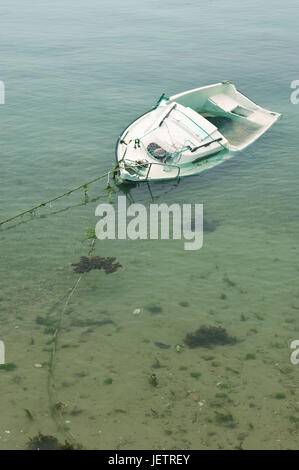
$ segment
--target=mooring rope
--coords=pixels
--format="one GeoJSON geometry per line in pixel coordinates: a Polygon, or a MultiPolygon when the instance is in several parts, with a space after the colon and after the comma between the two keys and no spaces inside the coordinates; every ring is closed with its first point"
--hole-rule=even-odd
{"type": "MultiPolygon", "coordinates": [[[[48,372],[48,393],[49,405],[52,417],[53,417],[59,431],[64,432],[67,438],[72,441],[73,444],[75,444],[75,439],[73,435],[70,431],[65,429],[65,424],[63,421],[62,411],[59,405],[62,403],[57,400],[56,379],[56,366],[57,362],[56,357],[57,357],[58,341],[60,333],[63,328],[63,324],[64,314],[67,307],[81,280],[83,275],[81,274],[76,281],[70,291],[67,297],[59,317],[59,320],[53,335],[52,342],[48,372]]],[[[88,255],[91,256],[95,249],[96,238],[93,238],[90,244],[88,255]]]]}
{"type": "Polygon", "coordinates": [[[89,185],[106,177],[108,178],[107,189],[111,189],[110,182],[110,174],[114,180],[118,171],[119,164],[117,164],[114,169],[111,170],[104,174],[99,176],[88,182],[82,184],[77,187],[66,192],[29,209],[7,219],[0,222],[0,227],[5,224],[9,222],[25,215],[26,214],[32,214],[38,209],[44,207],[49,204],[71,194],[76,191],[83,189],[86,197],[87,193],[87,189],[89,185]]]}
{"type": "MultiPolygon", "coordinates": [[[[55,329],[52,340],[52,345],[48,368],[48,381],[47,388],[50,412],[56,424],[58,431],[62,432],[73,445],[76,445],[75,438],[69,429],[67,429],[63,420],[63,403],[57,400],[56,377],[57,352],[59,344],[58,343],[59,336],[63,327],[64,314],[66,309],[82,278],[81,274],[71,289],[67,297],[60,314],[58,324],[55,329]]],[[[104,174],[93,179],[40,204],[35,206],[16,215],[6,219],[0,222],[0,228],[7,223],[23,216],[26,214],[33,214],[36,210],[73,193],[83,188],[85,197],[87,197],[88,186],[93,183],[107,177],[106,189],[110,195],[113,189],[110,183],[110,178],[115,179],[119,169],[119,163],[117,163],[115,167],[104,174]]],[[[91,243],[89,251],[89,255],[91,255],[95,247],[95,238],[91,243]]]]}
{"type": "Polygon", "coordinates": [[[82,278],[82,274],[77,280],[71,290],[61,311],[59,322],[57,326],[53,335],[51,352],[49,364],[48,375],[48,394],[50,410],[51,414],[55,421],[58,429],[61,432],[65,432],[68,438],[74,442],[74,437],[70,431],[66,431],[63,423],[61,422],[63,418],[59,404],[60,402],[57,401],[56,380],[55,370],[56,364],[56,359],[58,344],[58,336],[61,331],[62,327],[64,313],[68,305],[71,298],[78,286],[78,285],[82,278]]]}
{"type": "MultiPolygon", "coordinates": [[[[63,420],[62,410],[60,405],[65,405],[57,400],[56,379],[56,370],[58,342],[59,335],[63,327],[63,320],[65,311],[82,278],[82,274],[76,281],[69,293],[60,314],[58,324],[54,332],[52,340],[52,345],[48,369],[48,386],[47,386],[49,405],[51,414],[56,424],[58,431],[62,432],[72,444],[76,444],[73,434],[67,429],[63,420]]],[[[114,181],[119,168],[119,162],[114,169],[110,170],[106,173],[95,178],[55,197],[9,218],[0,222],[0,228],[7,223],[23,216],[26,214],[33,214],[36,210],[73,193],[83,188],[85,197],[87,197],[88,186],[93,183],[107,177],[107,183],[106,188],[110,195],[112,191],[112,187],[110,183],[110,176],[114,181]]],[[[95,240],[93,240],[90,247],[89,254],[90,255],[94,248],[95,240]]]]}

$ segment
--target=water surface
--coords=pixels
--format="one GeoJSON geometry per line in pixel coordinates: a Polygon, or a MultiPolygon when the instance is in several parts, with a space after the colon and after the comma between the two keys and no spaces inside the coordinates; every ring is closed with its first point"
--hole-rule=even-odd
{"type": "MultiPolygon", "coordinates": [[[[182,241],[96,241],[96,255],[116,257],[123,267],[109,276],[100,270],[82,274],[81,281],[71,265],[89,252],[90,241],[85,239],[85,227],[95,227],[95,206],[109,200],[104,180],[89,186],[87,202],[82,190],[1,228],[0,339],[6,343],[6,362],[17,365],[13,371],[0,371],[1,391],[0,449],[24,449],[29,438],[40,432],[81,443],[86,448],[134,449],[297,448],[299,413],[297,368],[290,363],[290,342],[298,337],[299,292],[298,287],[298,183],[299,165],[297,155],[299,108],[290,103],[290,82],[298,78],[298,4],[294,1],[209,2],[107,1],[57,1],[38,3],[34,1],[4,0],[1,6],[1,78],[6,84],[6,104],[0,106],[1,178],[1,221],[106,172],[114,166],[114,145],[119,134],[128,123],[152,106],[163,91],[169,94],[228,79],[257,103],[283,114],[283,119],[250,148],[218,168],[178,182],[143,185],[126,189],[134,202],[203,203],[205,216],[213,230],[205,233],[203,248],[197,252],[184,251],[182,241]],[[235,344],[203,349],[175,348],[189,332],[203,325],[222,326],[239,341],[235,344]],[[55,390],[48,374],[53,347],[53,329],[62,318],[55,361],[55,390]],[[153,372],[158,378],[158,387],[149,384],[153,372]]],[[[117,188],[113,198],[123,194],[123,188],[117,188]]]]}

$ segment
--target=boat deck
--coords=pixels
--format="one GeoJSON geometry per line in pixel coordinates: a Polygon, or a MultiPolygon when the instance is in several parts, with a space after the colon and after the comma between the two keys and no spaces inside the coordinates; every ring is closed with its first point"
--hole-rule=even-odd
{"type": "Polygon", "coordinates": [[[259,132],[261,128],[259,125],[246,121],[246,123],[243,123],[238,120],[234,120],[227,117],[221,116],[206,116],[204,117],[217,127],[220,133],[234,146],[238,147],[248,140],[251,140],[253,135],[259,132]]]}

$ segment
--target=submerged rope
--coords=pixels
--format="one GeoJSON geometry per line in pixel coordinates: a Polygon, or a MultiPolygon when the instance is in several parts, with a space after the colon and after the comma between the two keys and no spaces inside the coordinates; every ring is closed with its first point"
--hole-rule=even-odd
{"type": "Polygon", "coordinates": [[[100,176],[86,183],[84,183],[75,188],[68,191],[62,194],[31,208],[20,213],[5,220],[0,222],[0,227],[5,224],[9,222],[25,215],[26,214],[32,214],[38,209],[44,207],[49,204],[55,201],[71,194],[79,189],[83,189],[86,197],[87,195],[87,189],[89,185],[106,177],[108,177],[108,181],[107,188],[108,190],[110,187],[110,175],[111,173],[114,180],[120,164],[116,164],[115,168],[100,176]]]}
{"type": "Polygon", "coordinates": [[[53,335],[52,344],[51,356],[50,357],[48,373],[48,391],[49,403],[51,414],[55,421],[58,429],[61,432],[65,432],[69,438],[74,442],[74,437],[70,431],[66,432],[64,424],[62,424],[62,418],[61,410],[57,407],[58,401],[57,402],[56,380],[55,371],[56,361],[56,357],[58,345],[58,337],[60,332],[61,332],[64,313],[68,305],[71,298],[78,286],[78,285],[82,278],[82,274],[77,280],[71,290],[61,311],[59,322],[55,331],[53,335]]]}
{"type": "MultiPolygon", "coordinates": [[[[73,445],[76,445],[76,441],[70,430],[66,428],[63,418],[62,410],[60,405],[64,403],[57,401],[56,374],[57,354],[59,345],[58,342],[60,333],[63,328],[63,320],[66,309],[82,278],[81,274],[71,289],[61,310],[60,316],[52,338],[52,346],[49,361],[48,368],[47,389],[49,406],[52,418],[53,418],[56,424],[58,431],[62,432],[73,445]]],[[[5,224],[27,214],[33,214],[36,210],[73,193],[78,190],[83,189],[84,191],[85,198],[87,198],[88,185],[107,177],[106,189],[110,196],[113,191],[113,188],[110,183],[111,179],[115,180],[119,168],[119,164],[118,162],[114,168],[106,173],[76,187],[34,207],[0,222],[0,227],[5,224]]],[[[89,257],[95,249],[95,238],[91,243],[89,251],[89,257]]]]}
{"type": "MultiPolygon", "coordinates": [[[[65,429],[65,425],[60,407],[58,406],[60,403],[57,399],[56,380],[56,376],[55,372],[56,370],[58,343],[59,335],[63,328],[63,324],[64,314],[69,303],[79,284],[81,280],[83,275],[81,274],[76,281],[69,293],[60,314],[58,324],[54,332],[52,340],[52,347],[50,357],[48,372],[48,395],[50,411],[59,431],[64,432],[69,440],[75,445],[75,439],[73,435],[70,431],[65,429]]],[[[88,255],[91,257],[95,249],[95,245],[96,239],[94,238],[91,242],[89,249],[88,255]]]]}

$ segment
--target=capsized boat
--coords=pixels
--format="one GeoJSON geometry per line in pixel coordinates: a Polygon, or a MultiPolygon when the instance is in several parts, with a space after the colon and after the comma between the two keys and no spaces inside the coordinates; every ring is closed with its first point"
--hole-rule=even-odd
{"type": "Polygon", "coordinates": [[[221,163],[228,159],[254,142],[272,126],[281,115],[259,106],[238,91],[232,82],[223,82],[194,89],[166,98],[163,93],[155,107],[138,118],[123,131],[116,144],[116,158],[119,165],[119,180],[124,181],[135,181],[166,180],[196,174],[221,163]]]}

